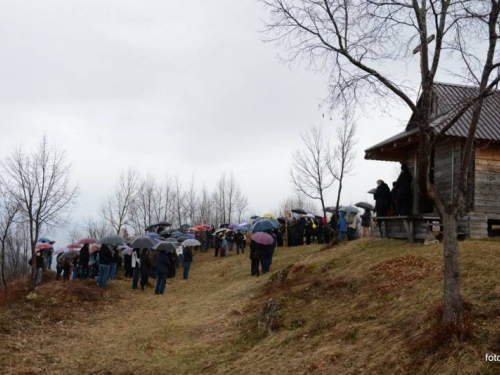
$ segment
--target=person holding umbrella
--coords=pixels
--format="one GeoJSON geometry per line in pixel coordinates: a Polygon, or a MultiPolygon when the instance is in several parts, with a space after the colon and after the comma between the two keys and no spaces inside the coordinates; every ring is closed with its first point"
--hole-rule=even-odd
{"type": "Polygon", "coordinates": [[[342,241],[343,241],[346,236],[347,230],[347,222],[345,218],[345,212],[341,211],[340,210],[339,217],[339,222],[338,226],[339,234],[339,240],[342,241]]]}
{"type": "Polygon", "coordinates": [[[369,236],[370,235],[371,221],[371,210],[367,208],[365,208],[365,210],[363,214],[361,216],[361,225],[363,229],[363,237],[369,236]]]}
{"type": "Polygon", "coordinates": [[[143,248],[141,252],[140,259],[140,269],[141,279],[140,283],[141,287],[141,290],[145,291],[144,287],[148,284],[149,280],[149,277],[151,273],[151,261],[148,253],[148,249],[143,248]]]}
{"type": "MultiPolygon", "coordinates": [[[[221,232],[214,234],[214,256],[217,257],[219,256],[219,249],[221,248],[222,236],[221,232]]],[[[221,255],[222,257],[222,254],[221,255]]]]}
{"type": "Polygon", "coordinates": [[[139,251],[141,250],[137,248],[134,248],[131,255],[131,266],[133,270],[133,276],[132,289],[138,289],[138,286],[140,274],[140,266],[141,264],[139,251]]]}
{"type": "Polygon", "coordinates": [[[110,270],[109,280],[115,280],[119,263],[120,261],[120,255],[118,250],[114,245],[113,250],[113,254],[110,270]]]}
{"type": "Polygon", "coordinates": [[[44,266],[44,258],[42,255],[42,249],[40,249],[35,252],[35,257],[30,260],[29,263],[32,267],[36,266],[35,277],[35,286],[37,286],[41,285],[42,277],[44,266]],[[34,260],[35,264],[33,262],[34,260]]]}
{"type": "Polygon", "coordinates": [[[80,276],[81,279],[85,279],[88,277],[89,271],[89,265],[90,257],[89,246],[88,244],[84,244],[80,251],[79,259],[81,267],[81,271],[80,276]]]}
{"type": "Polygon", "coordinates": [[[155,290],[155,295],[163,295],[165,290],[168,273],[171,266],[170,264],[170,260],[165,250],[160,250],[157,259],[157,265],[156,263],[157,271],[157,280],[155,290]]]}
{"type": "Polygon", "coordinates": [[[251,276],[260,276],[259,268],[263,269],[262,270],[262,274],[266,272],[266,266],[265,262],[268,257],[268,247],[274,243],[274,238],[270,234],[263,232],[255,232],[250,238],[250,249],[251,271],[251,276]]]}
{"type": "Polygon", "coordinates": [[[183,251],[184,266],[183,271],[183,280],[187,280],[189,276],[189,272],[193,261],[193,254],[192,247],[190,246],[184,246],[183,251]]]}
{"type": "Polygon", "coordinates": [[[113,261],[113,255],[107,244],[103,244],[99,251],[99,267],[98,280],[97,282],[99,287],[105,288],[108,278],[112,261],[113,261]]]}

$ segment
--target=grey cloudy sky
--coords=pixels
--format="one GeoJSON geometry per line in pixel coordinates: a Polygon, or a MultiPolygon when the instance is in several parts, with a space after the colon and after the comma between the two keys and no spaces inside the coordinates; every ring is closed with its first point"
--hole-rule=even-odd
{"type": "MultiPolygon", "coordinates": [[[[32,148],[45,133],[51,142],[64,146],[72,166],[73,179],[80,185],[81,194],[77,208],[73,215],[75,219],[96,215],[100,202],[111,189],[121,170],[132,167],[161,179],[166,175],[178,175],[187,184],[193,174],[197,184],[211,188],[222,172],[233,172],[248,197],[252,213],[262,213],[273,210],[281,200],[292,192],[288,174],[292,152],[300,146],[299,132],[314,124],[322,124],[331,132],[336,123],[318,104],[327,96],[327,76],[309,72],[302,66],[289,67],[280,63],[277,57],[280,51],[275,45],[262,43],[265,11],[255,0],[197,1],[65,0],[25,1],[0,1],[0,157],[4,157],[18,142],[32,148]]],[[[395,118],[382,118],[378,113],[362,118],[359,124],[356,174],[347,180],[342,202],[349,203],[370,198],[366,191],[373,187],[377,178],[392,180],[395,175],[395,164],[363,161],[364,149],[402,130],[400,119],[407,117],[404,111],[395,109],[395,118]]],[[[332,189],[330,204],[336,194],[332,189]]]]}

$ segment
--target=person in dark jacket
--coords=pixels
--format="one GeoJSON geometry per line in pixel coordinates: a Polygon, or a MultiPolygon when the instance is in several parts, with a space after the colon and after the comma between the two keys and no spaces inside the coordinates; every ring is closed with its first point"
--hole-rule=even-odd
{"type": "MultiPolygon", "coordinates": [[[[167,252],[167,256],[169,259],[169,263],[167,275],[167,279],[170,278],[174,278],[176,274],[176,264],[178,263],[178,259],[177,255],[175,251],[170,251],[172,252],[167,252]]],[[[168,279],[167,282],[168,284],[168,279]]]]}
{"type": "Polygon", "coordinates": [[[112,261],[110,267],[110,273],[109,278],[110,280],[114,280],[116,276],[118,267],[119,264],[121,259],[120,258],[119,251],[115,248],[113,248],[113,256],[112,261]]]}
{"type": "Polygon", "coordinates": [[[84,244],[80,251],[80,255],[79,260],[81,268],[80,277],[82,279],[86,279],[89,275],[89,265],[90,257],[89,246],[88,244],[84,244]]]}
{"type": "Polygon", "coordinates": [[[190,268],[193,261],[193,252],[191,247],[187,246],[183,249],[184,266],[183,273],[183,279],[188,279],[189,275],[190,268]]]}
{"type": "Polygon", "coordinates": [[[132,277],[133,273],[132,264],[132,257],[130,254],[126,254],[124,257],[124,264],[125,272],[124,276],[127,278],[128,278],[132,277]]]}
{"type": "Polygon", "coordinates": [[[36,267],[35,276],[35,286],[39,286],[41,283],[45,260],[43,256],[41,251],[37,251],[35,254],[35,260],[36,264],[33,264],[33,259],[34,258],[30,259],[29,264],[33,267],[37,266],[36,267]]]}
{"type": "Polygon", "coordinates": [[[376,200],[375,210],[377,214],[377,217],[382,217],[387,216],[388,211],[391,205],[391,193],[389,188],[387,184],[382,180],[377,180],[377,187],[374,196],[375,202],[376,200]]]}
{"type": "Polygon", "coordinates": [[[250,249],[251,271],[251,275],[259,276],[260,272],[258,271],[261,266],[263,273],[265,268],[264,263],[266,259],[267,253],[267,247],[252,240],[250,242],[250,249]]]}
{"type": "Polygon", "coordinates": [[[225,235],[227,243],[227,251],[232,251],[235,238],[235,234],[234,231],[230,230],[228,230],[227,232],[226,230],[226,235],[225,235]]]}
{"type": "Polygon", "coordinates": [[[149,280],[149,277],[151,273],[151,261],[147,249],[142,249],[142,250],[140,258],[140,263],[141,281],[140,279],[141,290],[145,290],[144,287],[148,284],[149,280]]]}
{"type": "Polygon", "coordinates": [[[235,242],[237,250],[237,254],[240,255],[240,249],[243,255],[244,253],[244,241],[245,237],[243,233],[239,232],[237,232],[234,237],[235,242]]]}
{"type": "Polygon", "coordinates": [[[157,274],[157,279],[155,291],[155,295],[163,295],[165,290],[168,272],[169,272],[170,260],[165,250],[161,250],[158,255],[156,260],[157,274]]]}
{"type": "Polygon", "coordinates": [[[314,234],[313,221],[312,219],[308,219],[307,222],[305,229],[306,245],[310,245],[311,243],[311,238],[314,234]]]}
{"type": "Polygon", "coordinates": [[[219,250],[221,247],[221,242],[222,242],[220,234],[215,234],[214,237],[214,253],[215,257],[218,257],[219,255],[219,250]]]}
{"type": "Polygon", "coordinates": [[[99,251],[99,271],[98,278],[97,282],[99,287],[104,288],[106,285],[108,278],[111,264],[113,260],[113,255],[108,245],[103,244],[99,251]]]}
{"type": "Polygon", "coordinates": [[[412,176],[409,171],[407,165],[401,165],[401,172],[396,182],[396,214],[401,216],[410,215],[412,210],[411,209],[411,192],[412,176]]]}
{"type": "Polygon", "coordinates": [[[56,256],[56,280],[60,280],[63,270],[64,263],[64,259],[61,259],[62,255],[62,253],[61,253],[56,256]]]}
{"type": "Polygon", "coordinates": [[[263,263],[263,274],[269,272],[272,264],[275,249],[277,241],[276,235],[271,231],[268,231],[268,235],[269,234],[273,237],[274,241],[272,244],[266,246],[266,255],[265,259],[263,263]]]}
{"type": "Polygon", "coordinates": [[[369,236],[370,232],[371,224],[371,212],[369,209],[365,209],[365,211],[361,216],[361,225],[363,229],[363,235],[364,237],[369,236]]]}
{"type": "Polygon", "coordinates": [[[75,257],[74,259],[73,257],[73,272],[72,279],[74,280],[78,278],[79,278],[80,272],[80,268],[79,257],[75,257]]]}

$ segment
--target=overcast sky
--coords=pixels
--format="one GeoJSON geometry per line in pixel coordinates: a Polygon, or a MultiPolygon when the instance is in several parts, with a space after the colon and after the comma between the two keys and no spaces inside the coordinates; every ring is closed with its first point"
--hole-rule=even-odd
{"type": "MultiPolygon", "coordinates": [[[[263,19],[268,15],[256,0],[181,1],[84,0],[0,1],[0,157],[4,157],[17,143],[33,148],[45,133],[51,142],[63,146],[72,165],[72,178],[82,189],[78,205],[73,215],[74,221],[97,213],[101,201],[111,189],[121,170],[132,167],[161,179],[166,175],[178,175],[187,184],[193,175],[198,186],[205,185],[211,189],[222,172],[233,172],[249,200],[251,213],[262,214],[275,208],[292,190],[288,174],[291,155],[300,145],[299,133],[311,125],[323,125],[332,132],[337,123],[320,104],[327,95],[327,76],[306,71],[304,66],[285,67],[278,59],[279,47],[262,42],[263,19]]],[[[409,115],[404,110],[395,108],[393,118],[374,113],[359,120],[356,173],[346,181],[342,202],[350,203],[371,198],[366,192],[374,186],[377,178],[392,181],[398,172],[394,163],[364,161],[364,149],[402,130],[402,121],[409,115]]],[[[333,204],[336,188],[330,192],[328,204],[333,204]]]]}

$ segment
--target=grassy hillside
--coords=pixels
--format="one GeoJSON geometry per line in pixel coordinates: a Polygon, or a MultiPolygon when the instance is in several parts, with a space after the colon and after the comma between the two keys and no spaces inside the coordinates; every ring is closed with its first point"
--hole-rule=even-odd
{"type": "Polygon", "coordinates": [[[485,353],[500,354],[500,241],[470,241],[461,243],[463,290],[467,310],[466,331],[458,338],[447,339],[448,332],[436,330],[435,323],[439,313],[442,285],[442,250],[440,246],[408,245],[398,241],[368,239],[342,245],[333,249],[323,250],[318,246],[278,249],[270,276],[251,277],[248,255],[232,255],[225,259],[214,258],[209,254],[196,254],[191,280],[172,279],[164,296],[155,296],[151,289],[145,292],[131,290],[129,281],[115,280],[106,291],[99,290],[90,282],[49,283],[43,286],[28,300],[0,308],[0,356],[5,373],[111,373],[115,374],[150,373],[188,374],[193,373],[248,374],[381,373],[498,374],[500,364],[484,362],[485,353]]]}

